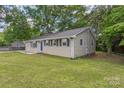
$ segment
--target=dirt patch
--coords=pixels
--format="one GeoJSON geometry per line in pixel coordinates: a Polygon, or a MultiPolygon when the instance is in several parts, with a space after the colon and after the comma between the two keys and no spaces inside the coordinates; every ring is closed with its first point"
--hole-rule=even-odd
{"type": "Polygon", "coordinates": [[[113,62],[123,62],[124,64],[124,56],[122,56],[115,54],[108,55],[107,53],[103,52],[98,52],[93,56],[92,57],[92,58],[97,59],[102,59],[111,60],[113,62]]]}

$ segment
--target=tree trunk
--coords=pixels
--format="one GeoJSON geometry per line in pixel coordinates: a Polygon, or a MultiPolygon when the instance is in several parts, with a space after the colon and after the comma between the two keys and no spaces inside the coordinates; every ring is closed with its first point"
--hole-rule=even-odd
{"type": "Polygon", "coordinates": [[[111,55],[112,53],[112,47],[108,47],[107,50],[108,55],[111,55]]]}

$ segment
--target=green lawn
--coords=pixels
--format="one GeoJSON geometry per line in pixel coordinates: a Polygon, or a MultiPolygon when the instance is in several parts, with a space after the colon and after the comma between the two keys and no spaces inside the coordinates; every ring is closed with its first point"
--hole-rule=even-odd
{"type": "Polygon", "coordinates": [[[40,54],[28,55],[14,52],[12,53],[0,53],[0,87],[48,87],[69,87],[67,88],[74,87],[83,87],[81,88],[88,87],[124,87],[124,61],[123,57],[118,56],[114,55],[110,57],[105,56],[101,53],[93,57],[88,57],[80,58],[73,60],[67,58],[45,55],[40,54]]]}

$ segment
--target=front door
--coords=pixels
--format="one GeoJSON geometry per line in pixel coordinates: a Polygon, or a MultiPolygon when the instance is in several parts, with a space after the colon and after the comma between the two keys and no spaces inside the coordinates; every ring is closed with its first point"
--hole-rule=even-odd
{"type": "Polygon", "coordinates": [[[43,49],[43,44],[41,40],[41,52],[43,49]]]}

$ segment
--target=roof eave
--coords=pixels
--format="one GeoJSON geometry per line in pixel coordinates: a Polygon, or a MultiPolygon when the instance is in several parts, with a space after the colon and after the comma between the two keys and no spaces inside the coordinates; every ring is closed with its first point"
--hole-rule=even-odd
{"type": "Polygon", "coordinates": [[[58,39],[71,38],[75,38],[77,36],[75,35],[71,36],[61,37],[50,38],[38,39],[34,39],[25,41],[25,42],[38,41],[45,40],[58,39]]]}

